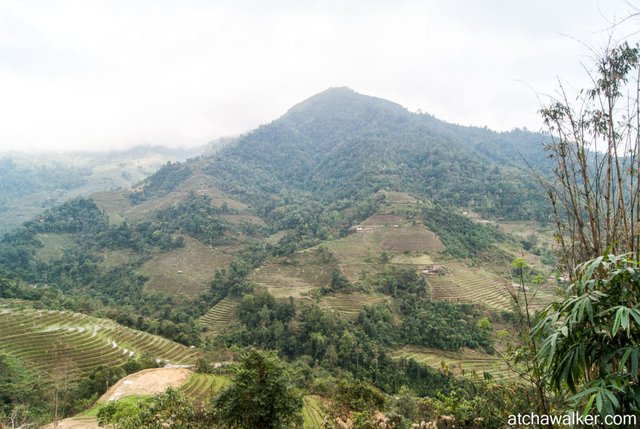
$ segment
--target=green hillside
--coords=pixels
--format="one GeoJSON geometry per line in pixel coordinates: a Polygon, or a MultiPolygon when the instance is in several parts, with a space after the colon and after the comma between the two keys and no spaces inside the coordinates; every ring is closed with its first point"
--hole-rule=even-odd
{"type": "MultiPolygon", "coordinates": [[[[225,356],[225,362],[247,346],[273,350],[294,365],[297,385],[306,394],[305,425],[315,427],[330,401],[339,401],[341,388],[361,390],[360,381],[379,395],[393,397],[405,388],[422,397],[456,390],[472,397],[475,389],[463,372],[490,373],[509,379],[496,357],[510,346],[501,338],[515,338],[513,303],[525,289],[513,286],[511,260],[522,255],[532,263],[525,276],[528,288],[538,276],[552,269],[551,242],[537,221],[546,219],[546,199],[523,172],[520,154],[542,171],[548,167],[540,143],[545,136],[521,131],[501,133],[449,124],[427,115],[411,113],[395,103],[358,94],[346,88],[332,88],[295,106],[282,117],[234,140],[218,151],[182,162],[166,162],[157,172],[125,189],[109,189],[52,206],[0,239],[0,298],[31,304],[33,308],[0,310],[0,345],[34,374],[46,374],[57,362],[47,350],[60,350],[78,378],[101,366],[123,365],[129,356],[148,355],[175,364],[194,364],[205,373],[211,369],[199,356],[225,356]],[[529,234],[513,226],[527,223],[529,234]]],[[[183,390],[190,396],[200,396],[220,388],[209,374],[197,374],[183,390]]],[[[555,280],[536,296],[532,306],[539,308],[554,297],[555,280]]]]}
{"type": "Polygon", "coordinates": [[[64,365],[70,379],[80,379],[101,365],[112,366],[124,363],[128,358],[145,355],[150,358],[174,364],[194,364],[197,355],[195,351],[161,337],[130,329],[106,319],[100,319],[73,312],[46,310],[37,310],[26,307],[15,306],[8,302],[0,310],[0,346],[4,352],[16,357],[36,373],[46,380],[64,365]]]}

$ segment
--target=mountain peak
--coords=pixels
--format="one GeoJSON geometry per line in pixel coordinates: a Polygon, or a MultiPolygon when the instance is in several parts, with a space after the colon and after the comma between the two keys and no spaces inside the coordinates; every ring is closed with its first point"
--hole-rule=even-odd
{"type": "Polygon", "coordinates": [[[404,114],[408,112],[403,107],[396,103],[383,99],[371,96],[361,94],[346,86],[340,87],[331,87],[293,106],[284,116],[284,118],[296,119],[300,115],[309,116],[307,115],[339,116],[348,118],[354,115],[369,114],[377,110],[382,110],[388,113],[404,114]]]}

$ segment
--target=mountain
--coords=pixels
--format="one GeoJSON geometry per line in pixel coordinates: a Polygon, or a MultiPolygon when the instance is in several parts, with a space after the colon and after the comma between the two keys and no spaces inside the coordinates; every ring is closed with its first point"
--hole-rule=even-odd
{"type": "MultiPolygon", "coordinates": [[[[504,133],[446,123],[428,115],[409,112],[396,103],[356,93],[348,88],[332,88],[305,100],[274,121],[225,143],[220,149],[180,162],[165,162],[155,173],[125,188],[105,190],[54,205],[0,239],[0,315],[7,313],[7,326],[26,338],[33,334],[41,345],[60,342],[60,347],[87,349],[76,357],[86,375],[108,359],[98,359],[114,334],[94,335],[92,326],[106,326],[105,318],[115,321],[120,338],[111,340],[138,354],[134,343],[142,337],[157,343],[153,334],[197,349],[194,355],[208,350],[216,356],[234,354],[236,345],[273,349],[305,370],[310,380],[364,380],[386,393],[396,395],[403,385],[422,397],[471,387],[451,375],[463,377],[468,369],[502,377],[508,372],[492,353],[505,350],[513,329],[515,300],[527,289],[511,285],[512,259],[525,257],[532,277],[552,270],[551,237],[538,222],[547,219],[546,199],[526,170],[532,167],[543,174],[551,168],[542,146],[547,136],[520,130],[504,133]],[[54,318],[52,311],[57,309],[54,327],[67,316],[77,320],[65,331],[32,322],[37,318],[54,318]],[[27,306],[24,326],[10,323],[27,306]]],[[[6,337],[11,362],[28,373],[46,375],[44,347],[6,337]]],[[[554,297],[555,286],[549,283],[530,302],[536,309],[554,297]]],[[[153,355],[186,349],[168,342],[153,355]]],[[[79,392],[74,407],[87,399],[79,392]]]]}
{"type": "Polygon", "coordinates": [[[220,142],[211,142],[207,148],[183,149],[173,149],[156,146],[141,146],[121,151],[99,152],[41,153],[24,153],[14,152],[0,153],[0,168],[2,172],[0,179],[0,234],[13,229],[46,209],[78,196],[87,196],[97,192],[123,188],[127,188],[152,174],[169,161],[182,161],[206,152],[211,153],[220,146],[220,142]]]}
{"type": "Polygon", "coordinates": [[[283,117],[248,134],[209,159],[208,174],[222,179],[221,186],[225,191],[252,204],[268,195],[296,192],[313,195],[313,199],[327,202],[362,198],[380,190],[408,192],[441,204],[468,208],[489,217],[517,219],[539,216],[538,206],[544,199],[538,188],[526,174],[526,162],[542,170],[550,168],[542,146],[546,136],[518,130],[506,133],[497,133],[484,129],[452,125],[426,115],[412,113],[392,102],[359,94],[347,88],[333,88],[314,96],[290,109],[283,117]]]}

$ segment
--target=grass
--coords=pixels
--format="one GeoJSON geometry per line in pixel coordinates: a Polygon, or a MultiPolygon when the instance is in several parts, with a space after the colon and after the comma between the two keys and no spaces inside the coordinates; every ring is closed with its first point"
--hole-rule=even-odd
{"type": "Polygon", "coordinates": [[[434,264],[432,257],[426,254],[419,255],[403,254],[394,256],[391,260],[391,263],[401,265],[406,265],[415,266],[419,269],[425,266],[434,264]]]}
{"type": "Polygon", "coordinates": [[[221,334],[230,327],[234,326],[237,322],[235,311],[238,304],[237,300],[227,297],[215,305],[204,315],[200,318],[200,322],[204,324],[208,329],[207,335],[216,336],[221,334]]]}
{"type": "Polygon", "coordinates": [[[148,261],[139,269],[140,273],[151,278],[145,285],[147,289],[175,296],[180,295],[192,297],[204,292],[208,288],[216,269],[225,268],[233,259],[235,249],[227,248],[223,251],[218,248],[209,247],[192,238],[185,236],[185,246],[169,252],[163,252],[156,255],[148,261]]]}
{"type": "Polygon", "coordinates": [[[4,308],[0,313],[0,348],[8,352],[24,362],[27,366],[46,380],[55,372],[65,372],[73,379],[80,379],[100,365],[111,366],[121,364],[129,357],[144,354],[173,364],[193,364],[197,357],[197,351],[158,336],[124,327],[110,320],[93,318],[82,314],[63,311],[48,311],[23,308],[4,308]]]}
{"type": "MultiPolygon", "coordinates": [[[[91,408],[74,416],[74,418],[97,418],[99,411],[107,404],[103,403],[97,403],[91,408]]],[[[151,397],[150,395],[128,395],[118,399],[118,403],[123,403],[130,404],[134,405],[142,402],[151,397]]]]}

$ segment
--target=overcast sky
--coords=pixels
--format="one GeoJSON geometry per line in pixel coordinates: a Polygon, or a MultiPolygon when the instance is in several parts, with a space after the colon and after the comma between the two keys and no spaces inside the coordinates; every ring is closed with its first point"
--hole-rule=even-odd
{"type": "MultiPolygon", "coordinates": [[[[214,138],[245,132],[279,117],[291,106],[331,86],[347,86],[359,92],[392,100],[414,111],[420,109],[450,122],[507,130],[518,127],[541,130],[536,93],[552,93],[559,77],[579,88],[587,83],[579,62],[589,63],[588,51],[578,40],[603,47],[612,21],[627,16],[632,8],[622,0],[371,1],[236,1],[0,0],[0,150],[105,150],[143,144],[160,144],[175,147],[201,145],[214,138]]],[[[629,36],[639,20],[617,30],[615,37],[629,36]]]]}

